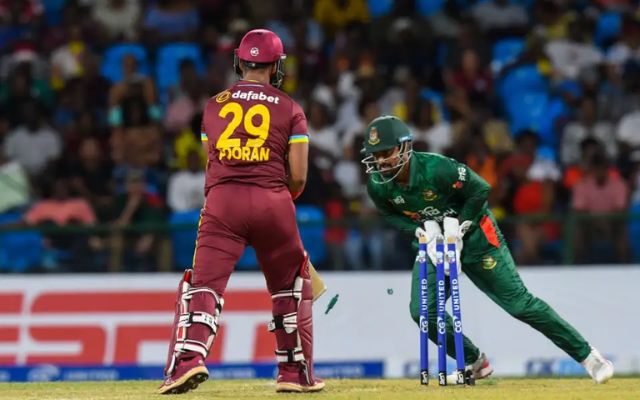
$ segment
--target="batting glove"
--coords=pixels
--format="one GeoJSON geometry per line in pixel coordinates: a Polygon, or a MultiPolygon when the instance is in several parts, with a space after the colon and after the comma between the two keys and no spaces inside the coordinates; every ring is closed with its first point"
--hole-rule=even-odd
{"type": "Polygon", "coordinates": [[[436,236],[442,235],[442,231],[439,225],[436,221],[428,220],[430,221],[425,221],[423,227],[418,227],[415,232],[416,238],[424,237],[427,244],[427,255],[435,267],[436,263],[436,236]]]}

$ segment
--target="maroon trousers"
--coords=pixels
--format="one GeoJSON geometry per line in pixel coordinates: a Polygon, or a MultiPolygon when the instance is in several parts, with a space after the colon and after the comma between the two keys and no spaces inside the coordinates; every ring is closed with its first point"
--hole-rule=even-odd
{"type": "Polygon", "coordinates": [[[304,250],[296,223],[295,210],[290,193],[284,188],[280,191],[249,185],[227,183],[212,187],[207,195],[199,226],[193,266],[194,270],[192,285],[196,287],[210,287],[222,298],[233,269],[248,244],[254,247],[270,293],[291,289],[304,261],[304,250]]]}

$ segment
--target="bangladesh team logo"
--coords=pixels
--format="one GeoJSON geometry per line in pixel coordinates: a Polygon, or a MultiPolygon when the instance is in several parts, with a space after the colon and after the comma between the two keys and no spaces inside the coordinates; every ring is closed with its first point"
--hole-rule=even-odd
{"type": "Polygon", "coordinates": [[[376,127],[372,127],[370,131],[369,132],[369,136],[368,143],[371,145],[375,145],[379,143],[380,141],[380,139],[376,127]]]}
{"type": "Polygon", "coordinates": [[[217,95],[216,98],[216,102],[218,103],[222,103],[227,101],[231,95],[230,91],[226,90],[217,95]]]}
{"type": "Polygon", "coordinates": [[[483,269],[487,270],[491,270],[496,267],[497,263],[497,261],[491,256],[486,256],[482,258],[482,265],[483,269]]]}
{"type": "Polygon", "coordinates": [[[427,190],[422,193],[425,201],[433,201],[437,199],[438,197],[438,195],[434,192],[431,190],[427,190]]]}

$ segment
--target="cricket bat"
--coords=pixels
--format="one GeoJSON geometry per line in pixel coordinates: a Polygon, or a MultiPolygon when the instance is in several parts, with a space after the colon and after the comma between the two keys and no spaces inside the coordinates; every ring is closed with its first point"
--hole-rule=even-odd
{"type": "Polygon", "coordinates": [[[314,302],[320,297],[327,291],[327,286],[317,272],[309,260],[309,272],[311,280],[313,301],[314,302]]]}

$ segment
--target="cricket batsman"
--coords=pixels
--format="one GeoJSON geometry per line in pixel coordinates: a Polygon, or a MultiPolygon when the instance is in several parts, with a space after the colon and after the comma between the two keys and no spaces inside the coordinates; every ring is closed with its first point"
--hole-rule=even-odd
{"type": "Polygon", "coordinates": [[[272,299],[273,318],[268,327],[275,335],[277,348],[275,353],[278,364],[276,392],[315,392],[323,389],[325,383],[315,377],[313,368],[312,289],[309,260],[302,244],[297,226],[293,201],[302,193],[306,181],[308,162],[308,138],[306,118],[300,106],[279,89],[282,82],[285,56],[280,38],[270,30],[257,29],[247,33],[235,51],[234,66],[241,79],[226,90],[211,98],[205,107],[202,124],[202,140],[208,154],[205,189],[205,203],[201,213],[192,270],[187,270],[178,286],[175,317],[165,373],[166,379],[159,389],[160,394],[178,394],[194,389],[209,377],[204,362],[216,337],[228,279],[247,245],[254,247],[272,299]]]}
{"type": "MultiPolygon", "coordinates": [[[[428,286],[429,334],[431,341],[437,341],[436,319],[435,238],[440,232],[440,224],[446,219],[453,219],[458,226],[457,241],[460,259],[457,264],[477,287],[509,314],[539,331],[583,366],[596,383],[604,383],[613,376],[613,365],[583,338],[579,332],[557,314],[547,303],[531,294],[522,282],[506,243],[487,204],[490,187],[482,178],[465,165],[438,154],[412,151],[412,135],[405,123],[393,116],[380,116],[370,123],[365,132],[363,163],[369,176],[367,188],[369,195],[384,218],[397,229],[424,236],[427,240],[428,266],[428,286]]],[[[485,378],[493,372],[486,356],[465,335],[464,340],[465,363],[475,379],[485,378]]],[[[415,323],[419,322],[419,264],[417,259],[413,267],[410,312],[415,323]]],[[[447,354],[455,358],[454,341],[451,317],[447,314],[447,354]]],[[[449,298],[449,283],[447,279],[446,292],[449,298]]],[[[447,262],[444,274],[449,274],[447,262]]]]}

